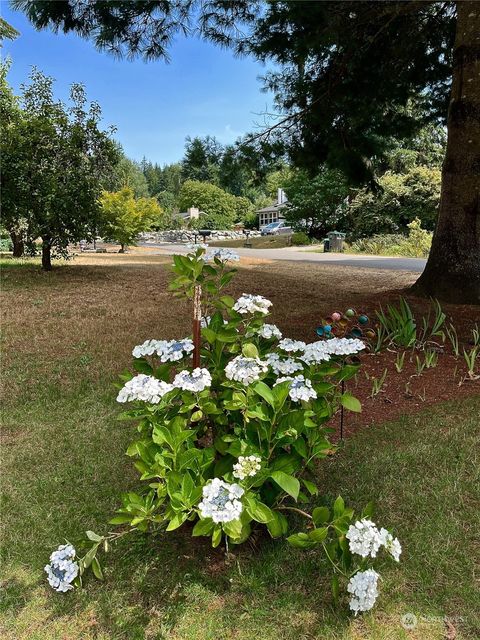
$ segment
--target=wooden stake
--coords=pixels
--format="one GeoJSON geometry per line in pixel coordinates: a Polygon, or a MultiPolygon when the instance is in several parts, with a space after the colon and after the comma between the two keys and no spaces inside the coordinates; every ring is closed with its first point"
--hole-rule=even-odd
{"type": "Polygon", "coordinates": [[[194,290],[193,305],[193,342],[194,346],[193,357],[193,369],[200,367],[201,330],[201,320],[202,316],[201,305],[201,285],[196,285],[194,290]]]}

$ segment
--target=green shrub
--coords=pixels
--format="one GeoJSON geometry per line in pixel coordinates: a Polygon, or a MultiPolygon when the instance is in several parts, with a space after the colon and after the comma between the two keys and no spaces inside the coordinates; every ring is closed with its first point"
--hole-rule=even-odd
{"type": "Polygon", "coordinates": [[[352,243],[351,248],[353,252],[383,255],[414,257],[424,257],[428,256],[430,250],[433,234],[421,228],[420,219],[416,218],[407,225],[409,231],[408,236],[397,234],[379,234],[358,240],[352,243]]]}
{"type": "Polygon", "coordinates": [[[9,252],[13,250],[13,245],[11,240],[7,237],[1,237],[0,240],[0,252],[9,252]]]}
{"type": "Polygon", "coordinates": [[[292,234],[291,240],[291,244],[295,246],[303,246],[308,245],[312,242],[308,236],[305,232],[296,232],[292,234]]]}

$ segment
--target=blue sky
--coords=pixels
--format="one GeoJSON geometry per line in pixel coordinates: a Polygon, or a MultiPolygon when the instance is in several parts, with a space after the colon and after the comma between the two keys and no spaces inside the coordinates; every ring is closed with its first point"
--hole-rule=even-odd
{"type": "Polygon", "coordinates": [[[181,160],[186,135],[214,135],[223,143],[233,142],[237,137],[253,129],[263,119],[258,114],[271,109],[272,97],[261,92],[262,83],[257,78],[266,71],[261,64],[249,58],[237,59],[230,52],[199,40],[179,38],[171,49],[171,63],[118,60],[106,53],[96,51],[92,43],[75,35],[54,34],[48,30],[37,32],[22,13],[12,11],[6,2],[1,0],[2,16],[22,34],[14,42],[4,42],[3,55],[10,55],[12,62],[9,80],[16,91],[27,78],[32,64],[55,79],[55,91],[58,98],[66,100],[71,82],[85,83],[89,99],[98,101],[102,108],[105,123],[117,126],[116,136],[129,157],[140,161],[143,156],[161,164],[181,160]]]}

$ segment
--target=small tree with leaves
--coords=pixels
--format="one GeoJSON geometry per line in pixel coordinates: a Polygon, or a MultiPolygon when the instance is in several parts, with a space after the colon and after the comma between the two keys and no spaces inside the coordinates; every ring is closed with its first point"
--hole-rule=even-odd
{"type": "Polygon", "coordinates": [[[135,199],[133,189],[126,187],[117,192],[104,192],[100,198],[101,210],[101,218],[100,229],[105,239],[118,242],[121,246],[120,253],[124,253],[128,246],[134,244],[138,234],[148,229],[161,219],[163,212],[155,198],[141,198],[135,199]]]}

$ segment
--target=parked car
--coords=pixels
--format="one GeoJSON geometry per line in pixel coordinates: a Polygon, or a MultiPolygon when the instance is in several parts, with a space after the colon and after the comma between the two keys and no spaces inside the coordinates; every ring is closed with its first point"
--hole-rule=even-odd
{"type": "Polygon", "coordinates": [[[293,234],[293,228],[284,224],[281,220],[280,222],[273,222],[265,226],[261,231],[261,236],[274,235],[293,234]]]}

